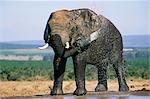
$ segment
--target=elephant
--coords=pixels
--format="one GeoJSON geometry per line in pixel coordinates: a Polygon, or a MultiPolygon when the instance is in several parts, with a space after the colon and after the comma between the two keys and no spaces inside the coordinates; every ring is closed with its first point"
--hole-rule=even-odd
{"type": "Polygon", "coordinates": [[[88,92],[87,91],[85,87],[85,73],[86,65],[89,64],[93,65],[97,67],[98,75],[98,83],[95,89],[96,92],[106,91],[108,90],[107,83],[107,67],[109,64],[113,66],[117,76],[118,80],[119,87],[119,91],[126,91],[130,90],[126,82],[125,77],[123,58],[123,48],[122,37],[119,31],[114,25],[113,23],[103,16],[102,15],[98,15],[93,11],[89,9],[85,8],[81,9],[65,10],[59,10],[51,13],[51,14],[47,22],[46,27],[44,33],[44,38],[46,45],[40,48],[44,49],[49,46],[53,47],[54,53],[55,53],[53,62],[54,68],[54,85],[52,90],[51,91],[51,95],[56,95],[63,94],[62,86],[63,82],[63,77],[64,75],[66,62],[68,57],[72,57],[73,62],[74,66],[75,79],[76,83],[76,89],[73,94],[76,95],[84,95],[88,92]]]}

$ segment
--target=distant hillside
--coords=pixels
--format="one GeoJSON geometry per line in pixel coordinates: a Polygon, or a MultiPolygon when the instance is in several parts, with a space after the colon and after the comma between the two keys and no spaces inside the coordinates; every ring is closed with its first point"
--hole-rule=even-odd
{"type": "Polygon", "coordinates": [[[131,35],[129,36],[123,36],[123,41],[124,47],[143,47],[150,48],[150,35],[131,35]]]}
{"type": "Polygon", "coordinates": [[[19,44],[5,43],[0,43],[0,49],[23,49],[32,48],[36,48],[40,45],[30,44],[19,44]]]}
{"type": "Polygon", "coordinates": [[[5,42],[4,43],[16,44],[25,45],[40,45],[44,44],[44,40],[28,40],[26,41],[17,41],[5,42]]]}
{"type": "MultiPolygon", "coordinates": [[[[141,47],[141,48],[143,47],[150,48],[150,35],[132,35],[130,36],[123,36],[123,41],[124,47],[141,47]]],[[[4,42],[0,42],[0,49],[19,49],[34,48],[38,48],[36,47],[40,46],[44,44],[44,41],[42,40],[32,40],[30,41],[20,41],[4,42]]]]}

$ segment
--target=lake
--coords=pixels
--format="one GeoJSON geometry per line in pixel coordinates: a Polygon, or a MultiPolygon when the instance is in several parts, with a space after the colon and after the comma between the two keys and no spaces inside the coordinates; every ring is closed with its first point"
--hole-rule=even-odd
{"type": "Polygon", "coordinates": [[[43,95],[27,96],[22,96],[24,97],[20,96],[16,97],[17,96],[13,97],[4,97],[1,99],[150,99],[150,92],[149,90],[147,91],[139,91],[123,92],[88,92],[87,95],[83,96],[77,96],[73,95],[70,93],[63,95],[53,96],[47,95],[43,95]]]}

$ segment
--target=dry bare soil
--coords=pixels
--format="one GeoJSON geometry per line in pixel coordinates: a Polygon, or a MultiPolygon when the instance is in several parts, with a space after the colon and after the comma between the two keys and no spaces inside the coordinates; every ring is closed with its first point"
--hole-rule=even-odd
{"type": "MultiPolygon", "coordinates": [[[[0,81],[0,97],[18,96],[29,96],[38,95],[49,94],[51,89],[53,85],[53,81],[0,81]]],[[[127,82],[130,88],[130,91],[145,90],[150,90],[150,80],[128,80],[127,82]]],[[[75,83],[74,81],[64,81],[63,86],[64,93],[73,93],[73,92],[75,89],[76,88],[75,83]]],[[[117,80],[108,80],[108,91],[118,91],[118,85],[117,80]]],[[[94,91],[95,88],[97,84],[97,81],[86,81],[86,85],[87,91],[94,91]]]]}

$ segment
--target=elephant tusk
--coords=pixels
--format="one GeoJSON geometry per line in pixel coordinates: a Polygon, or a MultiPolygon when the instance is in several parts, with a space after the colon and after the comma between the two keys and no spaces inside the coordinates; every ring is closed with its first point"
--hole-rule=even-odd
{"type": "Polygon", "coordinates": [[[65,48],[68,49],[70,47],[69,42],[66,42],[65,44],[65,48]]]}
{"type": "Polygon", "coordinates": [[[41,50],[48,48],[49,44],[47,42],[44,46],[41,47],[37,47],[41,50]]]}

